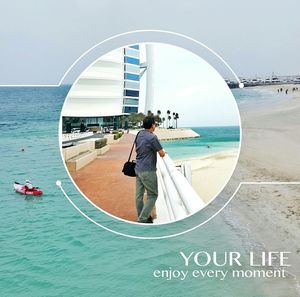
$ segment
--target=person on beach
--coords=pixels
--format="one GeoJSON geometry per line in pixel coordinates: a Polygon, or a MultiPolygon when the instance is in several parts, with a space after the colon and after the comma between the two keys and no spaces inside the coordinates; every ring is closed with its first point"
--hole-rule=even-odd
{"type": "Polygon", "coordinates": [[[155,120],[153,116],[148,116],[144,118],[143,123],[144,130],[141,130],[137,136],[136,141],[136,165],[135,169],[136,175],[136,205],[138,217],[138,222],[143,223],[153,223],[153,217],[152,219],[151,214],[158,196],[158,187],[156,171],[157,155],[157,151],[161,157],[165,157],[165,153],[157,137],[154,133],[156,126],[155,120]],[[144,195],[145,189],[147,192],[147,200],[144,204],[144,195]]]}

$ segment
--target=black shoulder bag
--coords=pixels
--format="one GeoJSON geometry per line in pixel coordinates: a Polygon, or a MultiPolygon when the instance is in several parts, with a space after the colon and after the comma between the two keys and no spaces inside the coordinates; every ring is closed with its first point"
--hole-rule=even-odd
{"type": "Polygon", "coordinates": [[[137,137],[139,133],[139,131],[136,136],[133,144],[131,150],[128,160],[124,165],[123,168],[122,172],[127,176],[134,177],[136,176],[135,170],[136,162],[135,160],[130,161],[134,146],[136,142],[137,137]]]}

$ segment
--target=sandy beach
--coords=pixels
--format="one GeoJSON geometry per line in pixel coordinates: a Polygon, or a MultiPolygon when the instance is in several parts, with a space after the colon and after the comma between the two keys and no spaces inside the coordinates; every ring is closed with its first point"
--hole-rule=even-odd
{"type": "MultiPolygon", "coordinates": [[[[260,179],[265,176],[269,179],[269,175],[278,180],[299,180],[300,172],[300,161],[299,157],[300,141],[300,91],[289,94],[293,98],[285,101],[281,104],[277,104],[273,106],[263,107],[259,110],[255,111],[241,113],[243,132],[242,150],[240,159],[244,162],[249,162],[251,166],[256,166],[261,168],[261,174],[260,179]]],[[[277,95],[277,90],[280,86],[268,86],[260,88],[266,88],[274,91],[274,95],[277,95]]],[[[283,89],[291,89],[293,85],[285,85],[283,89]]],[[[258,178],[255,175],[251,178],[258,178]]],[[[286,95],[282,94],[283,98],[286,95]]]]}
{"type": "Polygon", "coordinates": [[[190,128],[181,128],[173,129],[157,128],[154,133],[155,134],[156,134],[159,140],[174,140],[178,139],[193,138],[201,136],[190,128]]]}
{"type": "MultiPolygon", "coordinates": [[[[283,89],[289,89],[290,98],[282,100],[281,104],[270,105],[255,111],[241,113],[243,133],[241,155],[233,179],[240,181],[271,182],[300,182],[300,91],[291,92],[293,87],[300,89],[298,85],[282,85],[283,89]]],[[[299,282],[300,274],[300,247],[299,243],[300,211],[300,185],[274,185],[243,185],[223,214],[230,221],[235,221],[234,225],[242,240],[255,242],[251,248],[272,251],[291,251],[289,263],[293,265],[288,270],[291,274],[291,282],[299,282]],[[293,279],[295,275],[298,280],[293,279]]],[[[260,87],[274,92],[274,97],[279,86],[260,87]]],[[[283,296],[293,296],[288,294],[283,296]]]]}
{"type": "Polygon", "coordinates": [[[196,158],[191,158],[183,160],[177,160],[175,164],[179,164],[185,161],[190,162],[192,171],[192,183],[193,187],[204,202],[208,203],[219,193],[226,183],[231,176],[236,164],[238,155],[238,150],[227,150],[218,153],[200,157],[196,158]]]}

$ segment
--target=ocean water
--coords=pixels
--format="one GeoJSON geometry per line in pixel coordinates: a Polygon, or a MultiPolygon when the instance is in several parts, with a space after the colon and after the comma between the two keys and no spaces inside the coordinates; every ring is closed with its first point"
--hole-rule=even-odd
{"type": "Polygon", "coordinates": [[[240,128],[237,126],[224,126],[220,127],[190,127],[201,136],[201,137],[182,140],[170,141],[163,141],[163,146],[173,160],[184,159],[213,154],[218,153],[222,151],[235,149],[239,149],[240,135],[240,128]]]}
{"type": "MultiPolygon", "coordinates": [[[[0,88],[0,169],[0,295],[5,297],[16,296],[150,296],[222,296],[226,297],[239,296],[247,297],[253,296],[262,297],[267,296],[263,289],[265,282],[254,279],[235,279],[229,278],[222,281],[215,279],[188,279],[184,281],[160,279],[156,279],[151,275],[155,269],[185,269],[179,251],[193,251],[204,250],[208,252],[239,251],[242,255],[242,262],[247,264],[247,242],[241,240],[241,233],[237,232],[235,227],[225,222],[222,216],[218,216],[200,228],[181,236],[160,240],[144,240],[130,238],[114,234],[96,226],[78,213],[55,185],[57,179],[61,180],[65,190],[81,208],[100,222],[123,232],[136,232],[143,235],[154,234],[157,230],[149,226],[135,226],[116,220],[94,208],[81,197],[66,173],[60,155],[58,143],[58,122],[63,102],[70,87],[64,86],[57,88],[0,88]],[[27,198],[12,191],[14,181],[21,182],[28,178],[36,185],[43,189],[45,193],[41,198],[27,198]]],[[[158,231],[173,233],[199,221],[200,217],[195,215],[192,219],[159,227],[158,231]]],[[[215,147],[217,143],[210,141],[215,147]]]]}
{"type": "Polygon", "coordinates": [[[270,105],[274,106],[282,103],[283,102],[291,99],[291,93],[286,95],[284,91],[279,93],[270,89],[265,88],[251,87],[252,88],[236,89],[232,90],[234,97],[235,97],[240,111],[253,112],[269,107],[270,105]]]}

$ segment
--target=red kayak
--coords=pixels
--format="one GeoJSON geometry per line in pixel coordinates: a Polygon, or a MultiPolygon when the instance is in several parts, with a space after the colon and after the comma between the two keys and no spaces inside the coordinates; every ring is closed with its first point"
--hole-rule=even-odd
{"type": "Polygon", "coordinates": [[[44,194],[42,193],[44,192],[37,187],[34,187],[31,189],[30,190],[25,187],[26,186],[16,182],[15,181],[14,186],[15,191],[21,194],[26,195],[33,195],[35,196],[44,194]]]}

